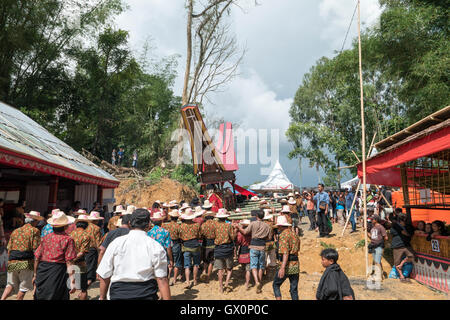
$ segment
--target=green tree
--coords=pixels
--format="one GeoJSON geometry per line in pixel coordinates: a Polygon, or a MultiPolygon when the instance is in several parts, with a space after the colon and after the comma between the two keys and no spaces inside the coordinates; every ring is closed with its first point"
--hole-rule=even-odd
{"type": "MultiPolygon", "coordinates": [[[[368,147],[374,134],[381,140],[448,104],[448,69],[449,51],[444,49],[449,47],[445,16],[448,15],[448,8],[442,6],[440,0],[433,3],[410,1],[380,1],[384,5],[379,26],[368,30],[362,34],[362,60],[366,130],[366,143],[368,147]]],[[[323,168],[327,176],[324,180],[329,184],[338,185],[340,178],[338,166],[352,165],[356,162],[351,150],[355,151],[361,160],[361,134],[360,95],[358,65],[358,43],[354,42],[351,49],[343,51],[332,58],[322,57],[304,78],[296,94],[290,111],[291,123],[286,135],[294,146],[288,157],[308,158],[311,166],[318,166],[323,168]]],[[[355,174],[357,169],[353,168],[351,172],[355,174]]]]}

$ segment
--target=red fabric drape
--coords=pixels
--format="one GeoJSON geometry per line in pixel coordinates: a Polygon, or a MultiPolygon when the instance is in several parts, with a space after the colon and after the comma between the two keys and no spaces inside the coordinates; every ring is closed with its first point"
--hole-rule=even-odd
{"type": "MultiPolygon", "coordinates": [[[[368,184],[374,184],[401,187],[401,177],[400,170],[397,166],[406,162],[410,161],[445,150],[450,148],[450,127],[446,127],[440,130],[419,139],[407,143],[394,150],[381,154],[371,159],[366,162],[366,180],[368,184]]],[[[362,180],[363,173],[362,170],[362,162],[358,166],[358,177],[362,180]]]]}
{"type": "Polygon", "coordinates": [[[240,186],[235,184],[234,186],[236,191],[245,196],[256,196],[256,194],[245,189],[240,186]]]}

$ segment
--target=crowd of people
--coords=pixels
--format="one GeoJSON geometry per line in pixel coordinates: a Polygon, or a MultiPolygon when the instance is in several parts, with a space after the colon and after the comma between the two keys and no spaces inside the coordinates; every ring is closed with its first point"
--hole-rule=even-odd
{"type": "MultiPolygon", "coordinates": [[[[316,230],[319,237],[329,237],[333,223],[345,224],[344,219],[357,220],[359,209],[354,191],[326,193],[323,184],[318,184],[318,191],[291,192],[287,197],[274,196],[271,200],[281,203],[281,209],[276,210],[270,201],[256,199],[259,209],[252,210],[250,219],[231,219],[231,213],[224,208],[220,196],[210,187],[204,200],[155,202],[151,208],[138,208],[132,205],[116,205],[111,214],[96,201],[90,213],[77,202],[65,212],[55,208],[48,217],[35,211],[24,212],[26,203],[22,202],[14,221],[15,228],[6,244],[3,227],[0,222],[0,239],[7,248],[9,257],[7,283],[1,299],[5,299],[18,290],[17,299],[23,299],[27,292],[32,292],[35,300],[67,299],[77,290],[79,299],[86,300],[89,287],[98,280],[100,287],[100,299],[171,299],[170,287],[184,279],[184,289],[192,289],[200,281],[209,283],[213,272],[217,272],[220,293],[233,290],[231,283],[234,268],[238,263],[245,272],[245,288],[249,291],[253,285],[258,294],[262,292],[263,282],[271,281],[274,297],[281,300],[280,286],[289,278],[290,297],[298,301],[299,259],[302,216],[308,216],[311,230],[316,230]]],[[[383,278],[381,257],[387,237],[386,229],[390,229],[394,259],[393,272],[402,280],[406,277],[414,256],[410,243],[411,236],[441,237],[448,236],[444,222],[436,221],[429,225],[422,221],[413,229],[400,209],[388,212],[378,196],[374,196],[375,205],[368,206],[368,234],[371,240],[369,248],[373,255],[374,277],[383,278]]],[[[321,252],[322,265],[325,269],[317,291],[316,299],[354,299],[354,293],[347,278],[337,263],[339,254],[332,248],[321,252]]],[[[240,209],[236,209],[235,214],[241,214],[240,209]]]]}
{"type": "MultiPolygon", "coordinates": [[[[112,150],[111,157],[111,164],[115,166],[124,166],[125,162],[125,152],[123,147],[120,147],[118,152],[115,148],[112,150]]],[[[138,165],[138,154],[137,150],[134,150],[132,156],[132,162],[131,166],[136,169],[138,165]]]]}

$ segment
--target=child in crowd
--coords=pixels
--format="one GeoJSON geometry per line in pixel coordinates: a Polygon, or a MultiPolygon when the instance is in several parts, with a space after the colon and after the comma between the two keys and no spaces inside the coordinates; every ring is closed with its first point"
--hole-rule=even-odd
{"type": "Polygon", "coordinates": [[[326,268],[320,280],[316,295],[316,300],[355,300],[354,292],[347,277],[340,267],[337,263],[339,257],[338,252],[334,249],[329,248],[322,250],[320,255],[322,259],[322,266],[326,268]]]}

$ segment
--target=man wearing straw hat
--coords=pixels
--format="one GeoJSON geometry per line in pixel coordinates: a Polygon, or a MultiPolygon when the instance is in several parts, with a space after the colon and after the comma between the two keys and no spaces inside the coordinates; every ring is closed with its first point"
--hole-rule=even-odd
{"type": "Polygon", "coordinates": [[[277,300],[281,300],[282,298],[280,288],[283,282],[288,278],[290,282],[290,294],[292,300],[298,300],[298,289],[299,271],[298,254],[300,250],[300,239],[291,228],[292,224],[289,224],[285,216],[279,216],[277,219],[277,226],[280,232],[277,244],[277,255],[279,262],[279,267],[275,275],[273,282],[273,286],[274,294],[277,300]]]}
{"type": "Polygon", "coordinates": [[[236,234],[233,226],[225,221],[229,216],[226,209],[221,208],[215,216],[219,219],[216,223],[214,236],[215,240],[214,258],[215,258],[214,266],[218,271],[218,277],[219,281],[220,293],[223,293],[224,288],[223,283],[223,277],[224,269],[228,270],[225,283],[225,288],[231,291],[233,289],[227,285],[231,279],[233,264],[234,245],[233,241],[236,239],[236,234]]]}
{"type": "Polygon", "coordinates": [[[264,214],[263,210],[252,210],[252,216],[254,212],[256,217],[256,221],[252,221],[248,228],[244,229],[238,225],[236,226],[239,231],[244,235],[251,234],[250,253],[250,268],[253,275],[254,280],[256,284],[256,292],[261,294],[262,290],[262,278],[265,268],[266,259],[265,256],[266,241],[271,239],[272,233],[272,229],[267,224],[263,222],[264,214]]]}
{"type": "Polygon", "coordinates": [[[74,279],[71,282],[71,289],[69,290],[67,286],[68,274],[68,269],[70,270],[74,260],[77,256],[75,244],[74,240],[65,233],[67,226],[75,221],[74,217],[66,216],[64,212],[60,211],[55,213],[46,221],[53,227],[53,232],[41,239],[41,242],[35,253],[34,274],[33,282],[36,288],[34,295],[34,300],[70,300],[70,294],[75,292],[74,279]]]}
{"type": "MultiPolygon", "coordinates": [[[[183,255],[181,249],[180,226],[179,222],[178,224],[179,213],[177,209],[172,209],[168,214],[170,218],[170,221],[162,224],[162,227],[167,230],[168,230],[173,243],[172,249],[173,261],[173,265],[172,265],[174,273],[173,274],[173,279],[168,284],[173,285],[176,283],[179,271],[183,268],[183,255]]],[[[172,269],[169,265],[169,271],[168,275],[170,279],[172,269]]],[[[172,206],[173,208],[177,206],[172,206]]]]}
{"type": "Polygon", "coordinates": [[[85,257],[89,250],[91,246],[90,242],[92,241],[90,236],[86,231],[89,221],[89,217],[86,215],[80,214],[75,221],[76,226],[76,230],[70,233],[70,237],[74,240],[77,253],[77,256],[74,262],[79,272],[80,286],[81,293],[79,295],[80,300],[87,300],[87,292],[88,286],[87,273],[87,269],[85,257]]]}
{"type": "Polygon", "coordinates": [[[216,222],[214,221],[215,213],[211,211],[212,205],[207,199],[202,207],[207,210],[205,216],[205,222],[201,225],[201,229],[200,231],[202,239],[202,260],[204,264],[204,273],[206,276],[205,282],[208,283],[213,269],[214,257],[214,250],[215,246],[214,242],[215,238],[215,228],[216,222]]]}
{"type": "Polygon", "coordinates": [[[180,226],[180,237],[182,241],[182,249],[184,260],[185,276],[186,278],[185,287],[189,289],[194,285],[197,285],[198,273],[199,268],[201,261],[201,247],[199,241],[201,237],[200,232],[200,225],[192,220],[197,217],[197,216],[191,208],[186,208],[184,214],[181,215],[182,223],[180,226]],[[193,285],[190,281],[190,269],[193,264],[193,285]]]}
{"type": "Polygon", "coordinates": [[[7,272],[7,285],[0,300],[4,300],[14,292],[19,291],[17,295],[17,300],[22,300],[27,292],[34,289],[32,284],[33,274],[34,252],[38,247],[40,243],[40,232],[36,227],[37,223],[44,219],[39,212],[33,211],[25,214],[25,224],[12,232],[7,248],[9,258],[7,272]]]}
{"type": "Polygon", "coordinates": [[[150,215],[147,209],[136,209],[131,216],[130,227],[132,228],[128,234],[117,238],[109,245],[101,262],[97,270],[100,281],[100,300],[106,300],[109,287],[108,299],[113,300],[158,300],[157,292],[159,288],[162,300],[170,300],[170,290],[167,277],[167,259],[165,250],[158,242],[147,236],[147,232],[150,221],[150,215]]]}
{"type": "Polygon", "coordinates": [[[272,214],[272,210],[268,209],[264,209],[264,216],[263,221],[272,229],[272,233],[270,238],[267,242],[266,240],[265,251],[266,251],[265,258],[266,256],[265,264],[266,268],[264,269],[266,275],[268,271],[269,270],[273,270],[273,268],[277,266],[276,256],[275,241],[274,243],[275,237],[275,231],[277,228],[273,221],[274,216],[272,214]]]}
{"type": "Polygon", "coordinates": [[[155,212],[151,218],[153,224],[153,228],[149,231],[148,231],[147,235],[156,241],[161,244],[161,246],[165,249],[168,261],[168,267],[171,268],[173,267],[173,256],[172,251],[173,243],[169,231],[164,228],[162,228],[162,224],[165,219],[165,217],[162,211],[157,211],[159,212],[155,212]]]}
{"type": "Polygon", "coordinates": [[[292,223],[294,230],[298,236],[299,233],[299,227],[298,229],[299,221],[299,216],[297,208],[297,201],[293,198],[295,197],[289,197],[288,202],[289,207],[290,211],[290,215],[292,219],[292,223]]]}
{"type": "MultiPolygon", "coordinates": [[[[47,223],[42,229],[41,232],[41,239],[48,234],[53,232],[53,229],[51,225],[47,223]]],[[[50,217],[54,215],[56,213],[60,212],[60,209],[53,209],[50,214],[50,217]]]]}
{"type": "Polygon", "coordinates": [[[124,209],[122,205],[117,205],[114,211],[114,216],[109,219],[107,227],[109,231],[115,230],[117,227],[116,225],[118,220],[122,217],[120,216],[125,212],[129,213],[124,209]]]}
{"type": "Polygon", "coordinates": [[[98,247],[100,246],[102,237],[101,234],[101,229],[99,225],[104,218],[100,216],[100,213],[96,211],[92,211],[89,216],[89,222],[88,226],[85,231],[90,235],[91,239],[90,247],[88,252],[85,256],[87,267],[87,272],[88,286],[89,286],[96,281],[96,274],[95,270],[97,269],[98,257],[98,247]]]}

